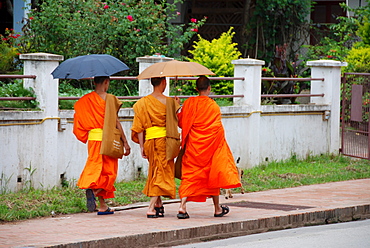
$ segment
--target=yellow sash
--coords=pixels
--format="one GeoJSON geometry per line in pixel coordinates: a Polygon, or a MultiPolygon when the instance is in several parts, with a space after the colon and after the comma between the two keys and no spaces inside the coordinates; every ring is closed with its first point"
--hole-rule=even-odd
{"type": "Polygon", "coordinates": [[[166,137],[166,128],[164,127],[154,126],[149,128],[148,128],[144,131],[146,131],[145,139],[147,140],[156,138],[165,137],[166,137]]]}
{"type": "Polygon", "coordinates": [[[103,129],[97,128],[98,129],[93,129],[89,131],[88,138],[88,140],[97,141],[102,141],[103,133],[103,129]]]}

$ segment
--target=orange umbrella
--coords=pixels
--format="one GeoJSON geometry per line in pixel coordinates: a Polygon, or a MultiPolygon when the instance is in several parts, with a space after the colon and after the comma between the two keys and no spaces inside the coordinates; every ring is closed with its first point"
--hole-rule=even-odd
{"type": "Polygon", "coordinates": [[[185,76],[208,75],[216,75],[210,70],[201,64],[194,62],[187,62],[174,60],[170,60],[172,61],[155,63],[147,68],[136,77],[140,80],[143,79],[147,79],[157,77],[172,77],[185,76]]]}

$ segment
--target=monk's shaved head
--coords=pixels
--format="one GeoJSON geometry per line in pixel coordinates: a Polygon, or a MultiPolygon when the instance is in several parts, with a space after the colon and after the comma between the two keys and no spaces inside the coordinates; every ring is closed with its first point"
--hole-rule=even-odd
{"type": "Polygon", "coordinates": [[[110,79],[110,77],[108,76],[96,76],[98,77],[94,77],[94,81],[96,84],[100,84],[104,82],[106,79],[110,79]]]}
{"type": "Polygon", "coordinates": [[[210,79],[205,76],[201,76],[197,79],[196,83],[196,87],[198,91],[203,91],[207,90],[210,85],[210,79]]]}
{"type": "Polygon", "coordinates": [[[156,78],[151,78],[151,83],[153,86],[157,86],[161,84],[161,83],[164,78],[165,77],[154,77],[156,78]]]}

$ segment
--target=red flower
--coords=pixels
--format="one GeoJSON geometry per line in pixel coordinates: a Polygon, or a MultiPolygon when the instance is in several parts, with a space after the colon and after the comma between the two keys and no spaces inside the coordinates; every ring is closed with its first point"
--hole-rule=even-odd
{"type": "Polygon", "coordinates": [[[267,68],[263,68],[262,71],[266,72],[267,70],[267,68]]]}
{"type": "Polygon", "coordinates": [[[327,58],[332,58],[334,56],[330,55],[327,55],[327,58]]]}
{"type": "Polygon", "coordinates": [[[33,20],[35,18],[31,16],[31,17],[28,18],[31,20],[33,20]]]}
{"type": "Polygon", "coordinates": [[[180,12],[176,12],[176,13],[178,16],[182,14],[180,12]]]}
{"type": "Polygon", "coordinates": [[[131,22],[135,19],[130,15],[129,14],[126,18],[131,22]]]}
{"type": "Polygon", "coordinates": [[[196,32],[198,32],[198,29],[196,28],[192,28],[191,31],[196,32]]]}
{"type": "Polygon", "coordinates": [[[102,8],[107,9],[109,8],[109,5],[106,5],[102,8]]]}
{"type": "Polygon", "coordinates": [[[198,22],[197,21],[197,19],[193,18],[191,18],[191,22],[194,23],[198,22]]]}

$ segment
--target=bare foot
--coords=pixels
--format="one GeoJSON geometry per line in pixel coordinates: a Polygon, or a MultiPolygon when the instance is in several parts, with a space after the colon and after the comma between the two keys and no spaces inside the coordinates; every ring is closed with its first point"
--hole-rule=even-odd
{"type": "Polygon", "coordinates": [[[114,213],[114,209],[112,209],[108,207],[107,209],[103,210],[99,210],[97,214],[100,215],[104,215],[113,214],[114,213]]]}
{"type": "Polygon", "coordinates": [[[182,213],[186,213],[186,209],[184,208],[179,208],[179,211],[177,212],[182,213]]]}
{"type": "Polygon", "coordinates": [[[102,212],[106,211],[109,207],[105,202],[103,199],[99,199],[100,204],[99,209],[100,212],[102,212]]]}
{"type": "Polygon", "coordinates": [[[220,205],[217,205],[217,207],[215,207],[215,214],[217,215],[222,213],[223,211],[223,210],[220,205]]]}

